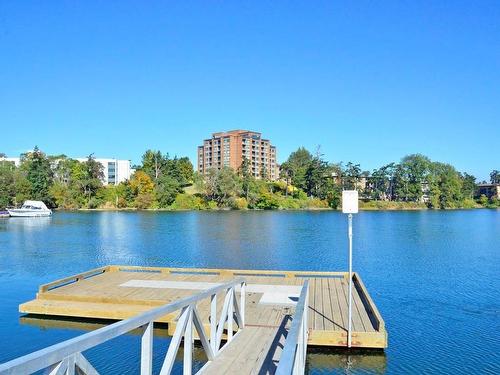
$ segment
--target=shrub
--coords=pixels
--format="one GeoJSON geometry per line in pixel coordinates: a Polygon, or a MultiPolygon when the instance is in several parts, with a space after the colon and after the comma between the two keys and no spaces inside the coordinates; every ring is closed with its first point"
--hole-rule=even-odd
{"type": "Polygon", "coordinates": [[[495,197],[493,198],[492,198],[490,202],[489,207],[496,208],[500,207],[500,199],[495,197]]]}
{"type": "Polygon", "coordinates": [[[99,207],[101,203],[98,199],[94,198],[91,198],[88,203],[87,207],[90,209],[95,209],[99,207]]]}
{"type": "Polygon", "coordinates": [[[280,199],[280,208],[285,209],[298,209],[302,208],[301,201],[298,200],[291,197],[282,197],[282,199],[280,199]]]}
{"type": "Polygon", "coordinates": [[[406,202],[384,201],[367,201],[369,202],[360,201],[359,208],[365,210],[406,210],[421,209],[425,209],[426,205],[424,203],[416,202],[406,202]]]}
{"type": "Polygon", "coordinates": [[[231,207],[238,210],[244,210],[248,208],[248,204],[247,200],[243,197],[241,197],[233,200],[231,207]]]}
{"type": "Polygon", "coordinates": [[[204,200],[200,196],[196,195],[192,195],[183,193],[178,195],[175,200],[171,206],[172,209],[189,210],[202,210],[207,208],[207,205],[204,200]]]}
{"type": "Polygon", "coordinates": [[[317,198],[311,198],[306,201],[305,207],[309,209],[322,209],[329,208],[328,202],[326,200],[322,200],[317,198]]]}
{"type": "Polygon", "coordinates": [[[256,204],[256,208],[263,209],[276,209],[280,206],[279,202],[277,198],[274,194],[270,193],[262,193],[256,204]]]}
{"type": "Polygon", "coordinates": [[[476,202],[472,199],[470,198],[466,198],[462,203],[462,207],[465,208],[475,208],[477,206],[476,202]]]}
{"type": "Polygon", "coordinates": [[[153,205],[154,199],[154,197],[152,193],[139,193],[135,199],[134,204],[135,207],[139,209],[145,209],[149,208],[153,205]]]}
{"type": "Polygon", "coordinates": [[[125,208],[129,205],[128,204],[125,198],[123,197],[119,197],[118,200],[117,204],[118,208],[125,208]]]}
{"type": "Polygon", "coordinates": [[[213,201],[209,201],[207,207],[209,209],[213,210],[218,209],[218,207],[217,202],[213,201]]]}
{"type": "Polygon", "coordinates": [[[481,206],[486,206],[488,204],[488,200],[487,196],[483,194],[483,195],[480,196],[479,200],[479,204],[483,205],[481,206]]]}
{"type": "Polygon", "coordinates": [[[297,189],[293,191],[293,197],[300,200],[306,200],[308,198],[306,193],[302,190],[301,189],[297,189]]]}

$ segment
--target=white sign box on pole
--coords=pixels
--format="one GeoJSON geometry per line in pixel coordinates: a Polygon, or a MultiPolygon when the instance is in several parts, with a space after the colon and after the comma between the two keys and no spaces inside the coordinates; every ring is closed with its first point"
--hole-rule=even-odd
{"type": "Polygon", "coordinates": [[[358,213],[358,191],[354,190],[344,190],[346,191],[342,191],[342,212],[347,214],[351,214],[358,213]]]}

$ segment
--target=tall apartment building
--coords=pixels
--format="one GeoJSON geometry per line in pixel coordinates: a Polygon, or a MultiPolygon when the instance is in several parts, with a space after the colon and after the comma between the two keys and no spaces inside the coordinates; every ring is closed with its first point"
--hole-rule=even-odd
{"type": "Polygon", "coordinates": [[[260,179],[264,172],[268,179],[275,180],[279,178],[276,147],[271,145],[270,140],[261,138],[261,133],[245,130],[231,130],[233,131],[213,133],[211,139],[205,139],[202,146],[198,146],[198,161],[197,166],[200,173],[205,174],[212,168],[220,169],[223,167],[229,167],[235,170],[239,169],[245,157],[249,161],[250,171],[253,176],[260,179]]]}

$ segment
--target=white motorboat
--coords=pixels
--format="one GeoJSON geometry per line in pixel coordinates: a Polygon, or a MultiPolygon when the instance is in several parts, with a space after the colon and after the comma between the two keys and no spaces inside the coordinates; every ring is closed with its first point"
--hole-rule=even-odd
{"type": "Polygon", "coordinates": [[[33,201],[29,200],[25,201],[21,208],[17,209],[8,209],[9,215],[12,217],[46,217],[52,215],[52,211],[41,201],[33,201]]]}

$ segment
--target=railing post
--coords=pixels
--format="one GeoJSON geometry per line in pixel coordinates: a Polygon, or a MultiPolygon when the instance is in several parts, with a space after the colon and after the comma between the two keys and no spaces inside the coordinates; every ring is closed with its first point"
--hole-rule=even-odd
{"type": "Polygon", "coordinates": [[[352,236],[353,238],[352,231],[352,214],[348,214],[348,225],[349,259],[349,275],[348,294],[349,292],[348,301],[348,347],[350,348],[352,344],[352,280],[353,277],[352,272],[352,236]]]}
{"type": "Polygon", "coordinates": [[[144,326],[144,331],[142,335],[141,342],[141,375],[152,375],[152,368],[153,346],[153,322],[149,322],[148,324],[144,326]]]}
{"type": "Polygon", "coordinates": [[[246,288],[246,282],[242,282],[241,286],[240,299],[240,305],[241,325],[243,325],[239,328],[243,329],[245,325],[245,308],[246,288]]]}
{"type": "Polygon", "coordinates": [[[295,357],[295,364],[294,373],[299,374],[302,367],[303,357],[303,328],[302,323],[303,325],[303,321],[302,319],[299,331],[297,347],[295,357]]]}
{"type": "Polygon", "coordinates": [[[211,302],[210,323],[210,342],[213,353],[216,355],[218,351],[217,344],[217,319],[216,315],[217,311],[217,296],[218,295],[214,294],[211,297],[211,302]]]}
{"type": "Polygon", "coordinates": [[[184,353],[183,374],[186,375],[192,375],[192,360],[193,338],[193,313],[192,306],[188,306],[189,311],[188,312],[187,323],[184,335],[184,353]]]}
{"type": "Polygon", "coordinates": [[[276,372],[277,375],[303,374],[305,369],[307,349],[308,321],[308,302],[309,280],[306,280],[301,290],[300,296],[295,308],[295,312],[292,319],[292,323],[287,336],[276,372]]]}
{"type": "Polygon", "coordinates": [[[68,357],[68,366],[66,371],[66,375],[75,375],[75,367],[76,363],[75,358],[75,354],[73,354],[68,357]]]}
{"type": "Polygon", "coordinates": [[[304,344],[303,349],[304,367],[305,369],[305,365],[307,353],[308,332],[308,318],[309,314],[308,311],[309,307],[308,303],[309,299],[309,287],[308,285],[307,289],[305,301],[304,313],[303,318],[303,336],[304,344]]]}
{"type": "Polygon", "coordinates": [[[228,343],[232,340],[233,336],[233,330],[234,310],[234,298],[235,288],[234,286],[229,289],[228,293],[230,293],[230,298],[228,310],[228,314],[227,333],[227,341],[228,343]]]}

